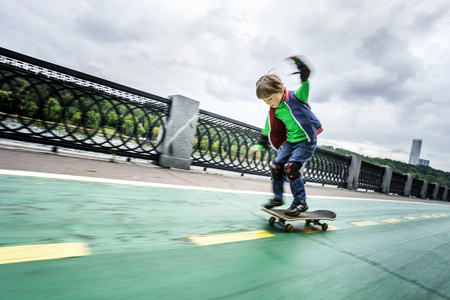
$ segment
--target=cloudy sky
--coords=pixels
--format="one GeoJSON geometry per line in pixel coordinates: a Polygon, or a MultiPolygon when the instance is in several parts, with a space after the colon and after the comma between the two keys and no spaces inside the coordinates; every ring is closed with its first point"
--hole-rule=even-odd
{"type": "Polygon", "coordinates": [[[386,1],[302,0],[216,0],[160,0],[0,0],[0,46],[18,52],[164,97],[178,94],[198,100],[202,109],[260,127],[264,125],[268,107],[255,97],[255,83],[259,77],[272,69],[281,76],[289,89],[296,89],[299,85],[298,77],[288,75],[295,70],[284,58],[296,54],[304,55],[312,68],[310,102],[325,129],[319,137],[319,144],[345,148],[368,156],[389,158],[408,162],[412,139],[423,139],[421,158],[429,160],[432,167],[450,172],[450,75],[450,2],[446,0],[417,1],[413,0],[386,1]]]}

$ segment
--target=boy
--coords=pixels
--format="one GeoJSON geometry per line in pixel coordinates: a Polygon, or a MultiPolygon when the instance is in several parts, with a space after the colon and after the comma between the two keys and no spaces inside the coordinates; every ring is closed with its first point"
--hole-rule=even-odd
{"type": "Polygon", "coordinates": [[[294,199],[291,205],[286,211],[285,215],[296,216],[308,209],[304,184],[300,172],[302,165],[311,159],[317,145],[317,136],[323,130],[319,121],[312,112],[308,103],[310,68],[299,58],[294,56],[289,58],[294,60],[299,72],[301,80],[301,86],[295,91],[288,91],[284,86],[280,78],[275,74],[268,74],[261,77],[256,84],[256,94],[258,98],[263,100],[269,107],[269,114],[259,142],[250,149],[254,152],[269,148],[269,142],[273,148],[279,151],[270,166],[274,194],[274,198],[263,206],[268,209],[285,204],[283,200],[284,182],[286,178],[290,181],[290,186],[294,199]]]}

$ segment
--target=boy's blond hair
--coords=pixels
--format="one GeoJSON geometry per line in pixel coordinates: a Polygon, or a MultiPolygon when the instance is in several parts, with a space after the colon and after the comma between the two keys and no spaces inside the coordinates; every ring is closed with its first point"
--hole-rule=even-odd
{"type": "Polygon", "coordinates": [[[259,99],[263,99],[267,98],[273,94],[281,92],[284,90],[284,85],[281,79],[278,75],[274,74],[266,74],[259,78],[259,79],[256,84],[256,94],[259,99]]]}

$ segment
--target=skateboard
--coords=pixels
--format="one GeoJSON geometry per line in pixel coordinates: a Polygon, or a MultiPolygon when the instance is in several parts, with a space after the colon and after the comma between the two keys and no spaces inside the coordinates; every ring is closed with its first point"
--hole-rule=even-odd
{"type": "Polygon", "coordinates": [[[304,220],[308,226],[312,223],[315,225],[321,226],[323,231],[325,231],[329,228],[327,223],[321,223],[320,220],[328,220],[332,221],[336,220],[337,216],[334,212],[327,210],[308,211],[304,212],[297,216],[288,216],[283,213],[287,210],[281,209],[267,209],[264,207],[260,208],[266,212],[272,215],[269,219],[269,224],[273,225],[276,223],[278,223],[284,227],[286,232],[293,232],[293,225],[286,223],[287,222],[304,220]]]}

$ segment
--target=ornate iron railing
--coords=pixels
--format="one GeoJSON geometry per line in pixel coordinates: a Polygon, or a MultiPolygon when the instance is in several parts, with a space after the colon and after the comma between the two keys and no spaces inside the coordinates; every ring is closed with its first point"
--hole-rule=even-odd
{"type": "Polygon", "coordinates": [[[271,149],[257,153],[250,154],[250,147],[256,143],[260,136],[261,129],[250,125],[202,110],[200,110],[192,155],[192,164],[199,166],[216,168],[250,174],[269,176],[269,162],[274,158],[274,150],[271,149]]]}
{"type": "Polygon", "coordinates": [[[68,69],[2,49],[0,51],[0,137],[16,140],[39,143],[55,146],[147,159],[157,159],[159,153],[157,149],[163,137],[158,135],[160,128],[164,126],[163,119],[168,115],[170,100],[139,91],[68,69]]]}
{"type": "Polygon", "coordinates": [[[427,188],[426,195],[426,199],[433,199],[433,196],[436,185],[436,183],[430,183],[432,182],[428,183],[427,188]]]}
{"type": "Polygon", "coordinates": [[[358,188],[369,190],[373,190],[376,192],[381,192],[383,179],[385,168],[380,166],[375,165],[364,161],[362,161],[360,174],[358,181],[358,188]]]}
{"type": "Polygon", "coordinates": [[[393,172],[392,177],[390,184],[389,193],[401,195],[405,194],[404,193],[404,191],[407,180],[407,175],[398,173],[397,172],[393,172]]]}
{"type": "Polygon", "coordinates": [[[347,179],[349,175],[349,167],[351,160],[351,156],[342,155],[325,149],[317,148],[311,160],[305,164],[305,170],[303,176],[305,182],[311,182],[334,185],[345,188],[347,183],[347,179]]]}
{"type": "MultiPolygon", "coordinates": [[[[242,173],[270,176],[269,164],[277,153],[272,149],[251,154],[250,147],[256,143],[260,137],[261,129],[238,121],[229,119],[212,113],[201,110],[199,116],[197,129],[192,156],[192,164],[198,166],[209,167],[234,171],[238,171],[242,173]]],[[[342,155],[323,149],[317,148],[313,158],[305,164],[303,177],[305,181],[334,185],[341,187],[345,187],[348,176],[348,168],[351,158],[348,156],[342,155]]]]}
{"type": "Polygon", "coordinates": [[[440,186],[438,191],[437,200],[444,200],[444,201],[447,199],[443,199],[445,188],[444,186],[440,186]]]}
{"type": "MultiPolygon", "coordinates": [[[[0,138],[3,138],[69,148],[144,159],[157,160],[161,154],[159,150],[164,141],[165,121],[170,119],[171,100],[124,86],[1,48],[0,49],[0,138]]],[[[250,152],[250,147],[259,140],[261,129],[247,124],[205,111],[200,110],[198,116],[198,124],[191,154],[192,165],[215,168],[257,175],[270,176],[269,164],[276,154],[272,149],[255,153],[250,152]]],[[[303,169],[303,177],[305,181],[346,187],[349,174],[351,156],[342,155],[318,147],[311,160],[306,163],[303,169]]],[[[358,188],[381,191],[385,168],[362,161],[358,184],[358,188]]],[[[406,184],[407,176],[393,172],[389,192],[402,195],[406,184]]],[[[413,179],[410,195],[420,197],[424,180],[413,179]]],[[[426,195],[430,199],[433,195],[436,184],[429,184],[426,195]]],[[[438,190],[438,199],[442,199],[448,190],[447,187],[438,190]]]]}
{"type": "Polygon", "coordinates": [[[411,189],[411,191],[410,195],[414,197],[419,198],[421,197],[421,192],[423,184],[423,180],[419,179],[413,178],[411,189]]]}

